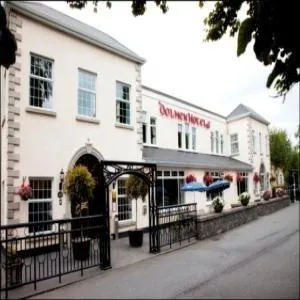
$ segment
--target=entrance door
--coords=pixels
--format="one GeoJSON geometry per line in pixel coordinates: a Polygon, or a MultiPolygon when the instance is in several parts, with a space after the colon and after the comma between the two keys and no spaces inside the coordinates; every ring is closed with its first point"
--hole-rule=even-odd
{"type": "Polygon", "coordinates": [[[101,211],[101,202],[100,172],[101,172],[100,163],[98,159],[93,155],[89,154],[83,154],[77,161],[75,165],[83,165],[87,167],[89,171],[92,175],[96,182],[95,188],[94,189],[93,196],[89,201],[89,215],[94,215],[103,213],[105,213],[101,211]]]}

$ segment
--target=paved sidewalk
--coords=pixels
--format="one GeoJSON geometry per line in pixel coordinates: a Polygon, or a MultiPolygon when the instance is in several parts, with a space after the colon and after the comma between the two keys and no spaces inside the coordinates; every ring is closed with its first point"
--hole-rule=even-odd
{"type": "MultiPolygon", "coordinates": [[[[252,276],[252,282],[239,281],[241,276],[234,277],[240,292],[236,297],[245,297],[243,293],[243,284],[249,285],[248,290],[259,281],[271,286],[271,293],[281,293],[277,297],[286,299],[287,295],[297,295],[293,299],[297,298],[299,290],[299,201],[270,215],[262,217],[257,220],[234,229],[224,234],[207,239],[185,248],[169,254],[158,256],[153,259],[147,259],[131,265],[107,271],[98,276],[31,298],[34,299],[61,299],[65,298],[84,299],[122,299],[159,299],[166,298],[173,299],[186,292],[210,282],[214,282],[215,278],[225,277],[238,268],[243,275],[247,269],[247,264],[251,264],[264,256],[274,255],[274,249],[285,246],[284,255],[274,257],[273,261],[275,266],[277,258],[287,260],[287,267],[283,276],[289,275],[278,281],[279,272],[272,273],[274,268],[260,270],[258,277],[252,276]],[[277,282],[282,282],[278,291],[277,282]]],[[[267,294],[262,294],[260,298],[268,298],[267,294]]],[[[210,297],[214,297],[213,293],[210,297]]]]}
{"type": "MultiPolygon", "coordinates": [[[[153,254],[149,253],[149,234],[145,232],[143,246],[139,248],[133,248],[129,246],[129,238],[127,237],[122,238],[114,240],[111,240],[111,259],[112,269],[116,269],[124,267],[138,262],[147,259],[153,259],[155,256],[160,255],[166,252],[174,250],[189,244],[187,241],[182,242],[181,247],[178,243],[173,245],[172,246],[172,250],[167,247],[159,254],[153,254]]],[[[42,281],[37,283],[37,288],[35,291],[33,284],[26,285],[8,292],[8,299],[18,299],[31,296],[43,292],[51,290],[55,288],[60,288],[66,285],[78,282],[104,273],[109,271],[102,271],[97,267],[84,270],[84,275],[85,276],[81,277],[80,271],[68,274],[62,276],[62,282],[60,285],[58,277],[47,280],[42,281]]],[[[1,299],[5,298],[5,294],[3,291],[1,299]]],[[[196,242],[192,240],[191,243],[196,242]]]]}

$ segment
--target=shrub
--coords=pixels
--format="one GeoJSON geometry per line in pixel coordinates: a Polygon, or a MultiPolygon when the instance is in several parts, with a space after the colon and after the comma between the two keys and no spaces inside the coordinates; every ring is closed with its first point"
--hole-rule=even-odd
{"type": "Polygon", "coordinates": [[[263,196],[262,196],[265,201],[269,200],[271,197],[271,191],[267,190],[263,193],[263,196]]]}
{"type": "Polygon", "coordinates": [[[239,195],[239,200],[243,206],[247,206],[250,200],[250,194],[248,192],[244,192],[239,195]]]}
{"type": "Polygon", "coordinates": [[[224,206],[222,202],[223,202],[220,196],[216,196],[213,200],[212,205],[214,209],[215,212],[218,213],[222,212],[224,206]]]}
{"type": "Polygon", "coordinates": [[[277,198],[278,197],[283,197],[284,195],[284,190],[282,188],[278,188],[276,191],[277,198]]]}
{"type": "Polygon", "coordinates": [[[66,174],[64,187],[66,191],[74,205],[75,210],[73,211],[76,217],[81,215],[83,211],[88,210],[88,201],[92,196],[95,185],[95,181],[91,174],[85,166],[79,165],[68,170],[67,174],[66,174]]]}

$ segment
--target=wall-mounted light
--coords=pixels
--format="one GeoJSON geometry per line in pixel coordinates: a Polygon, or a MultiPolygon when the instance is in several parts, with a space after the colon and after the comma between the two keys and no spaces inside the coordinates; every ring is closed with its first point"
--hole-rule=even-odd
{"type": "Polygon", "coordinates": [[[63,168],[60,173],[59,192],[58,190],[59,205],[62,205],[63,189],[64,173],[63,168]]]}

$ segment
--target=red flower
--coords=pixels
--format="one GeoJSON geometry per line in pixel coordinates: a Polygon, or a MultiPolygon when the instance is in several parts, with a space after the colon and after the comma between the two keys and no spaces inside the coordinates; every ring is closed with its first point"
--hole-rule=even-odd
{"type": "Polygon", "coordinates": [[[19,195],[20,196],[22,200],[27,200],[32,197],[32,189],[30,185],[26,185],[24,182],[26,181],[24,179],[23,182],[16,192],[15,194],[19,195]]]}
{"type": "Polygon", "coordinates": [[[191,174],[187,176],[185,181],[187,182],[185,183],[195,182],[196,181],[196,177],[193,175],[191,174]]]}
{"type": "Polygon", "coordinates": [[[238,172],[236,176],[236,181],[238,182],[242,182],[244,179],[238,172]]]}
{"type": "Polygon", "coordinates": [[[207,171],[203,178],[203,181],[207,186],[213,182],[213,180],[212,175],[211,177],[207,171]]]}
{"type": "Polygon", "coordinates": [[[256,183],[258,183],[260,180],[260,178],[258,174],[256,173],[258,172],[255,172],[253,177],[253,181],[256,183]]]}
{"type": "Polygon", "coordinates": [[[225,179],[230,182],[234,181],[233,180],[233,176],[229,174],[226,174],[224,178],[225,179]]]}

